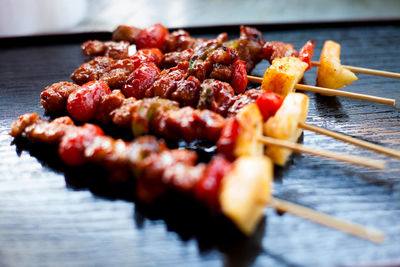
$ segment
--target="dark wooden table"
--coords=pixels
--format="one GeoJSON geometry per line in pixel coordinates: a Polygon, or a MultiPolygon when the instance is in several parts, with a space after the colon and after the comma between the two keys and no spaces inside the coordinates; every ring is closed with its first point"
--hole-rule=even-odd
{"type": "MultiPolygon", "coordinates": [[[[155,266],[160,264],[175,266],[240,266],[245,265],[268,266],[319,266],[400,263],[400,160],[372,152],[306,131],[302,139],[305,145],[384,160],[388,163],[386,171],[378,171],[305,155],[294,155],[285,168],[276,168],[274,195],[341,218],[384,230],[388,236],[382,245],[377,245],[287,214],[280,216],[270,209],[266,210],[266,216],[253,237],[245,238],[232,229],[231,225],[220,218],[214,219],[192,202],[180,196],[171,196],[165,203],[149,207],[130,201],[129,188],[115,188],[102,182],[100,173],[97,169],[82,170],[65,168],[58,159],[54,150],[22,142],[11,144],[13,140],[8,134],[11,122],[23,113],[37,112],[44,117],[39,96],[44,87],[58,81],[69,80],[69,74],[86,59],[79,48],[80,42],[90,38],[107,38],[109,33],[55,36],[0,40],[0,266],[155,266]]],[[[342,45],[342,63],[346,64],[400,72],[400,27],[398,22],[375,24],[325,24],[261,26],[267,40],[279,40],[294,43],[297,48],[310,38],[316,41],[315,55],[319,54],[324,41],[328,39],[339,41],[342,45]]],[[[400,149],[400,120],[398,108],[343,98],[326,97],[310,93],[310,108],[307,122],[389,147],[400,149]]],[[[344,90],[393,98],[400,102],[400,81],[359,74],[359,80],[344,90]]],[[[197,36],[212,37],[221,28],[198,28],[190,30],[197,36]]],[[[306,74],[306,83],[314,84],[316,72],[314,68],[306,74]]],[[[253,73],[261,76],[267,64],[261,63],[253,73]]],[[[226,27],[232,38],[238,31],[238,27],[226,27]]]]}

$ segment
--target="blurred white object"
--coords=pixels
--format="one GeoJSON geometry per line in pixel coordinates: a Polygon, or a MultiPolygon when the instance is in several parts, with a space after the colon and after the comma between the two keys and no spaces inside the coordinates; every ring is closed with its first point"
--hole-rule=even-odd
{"type": "Polygon", "coordinates": [[[181,27],[239,24],[302,22],[343,21],[355,20],[400,19],[400,0],[306,0],[219,0],[115,0],[111,1],[103,0],[90,0],[89,4],[88,17],[73,30],[78,31],[113,30],[120,24],[133,25],[137,27],[146,27],[155,23],[161,23],[168,27],[181,27]]]}
{"type": "Polygon", "coordinates": [[[1,0],[0,19],[0,36],[16,36],[43,33],[62,31],[78,24],[86,15],[88,5],[86,0],[1,0]]]}
{"type": "Polygon", "coordinates": [[[98,31],[112,31],[120,24],[133,25],[137,27],[146,27],[155,23],[161,23],[168,27],[183,27],[217,25],[271,23],[300,22],[345,21],[351,20],[400,19],[400,0],[309,0],[305,1],[297,0],[192,0],[66,0],[0,0],[1,5],[0,12],[0,36],[14,36],[32,34],[63,32],[98,31]]]}

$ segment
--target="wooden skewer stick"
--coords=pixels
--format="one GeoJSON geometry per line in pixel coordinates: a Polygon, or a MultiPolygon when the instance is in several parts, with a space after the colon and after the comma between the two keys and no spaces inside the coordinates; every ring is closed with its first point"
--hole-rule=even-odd
{"type": "Polygon", "coordinates": [[[340,133],[335,132],[322,128],[314,126],[300,122],[298,127],[308,130],[325,135],[329,136],[333,138],[347,142],[358,146],[378,152],[382,153],[399,158],[400,158],[400,151],[385,147],[378,145],[365,141],[354,138],[340,133]]]}
{"type": "Polygon", "coordinates": [[[387,98],[379,97],[363,94],[354,93],[350,92],[320,87],[307,85],[300,84],[296,84],[294,89],[297,89],[305,91],[309,91],[323,94],[340,96],[350,98],[361,100],[378,103],[390,105],[394,106],[395,104],[395,99],[391,99],[387,98]]]}
{"type": "MultiPolygon", "coordinates": [[[[355,145],[386,154],[392,156],[400,158],[400,151],[399,151],[374,144],[354,138],[338,133],[334,132],[321,128],[301,123],[298,126],[304,129],[312,131],[332,137],[355,145]]],[[[323,92],[329,90],[336,92],[349,94],[354,95],[362,96],[365,100],[371,101],[370,99],[366,99],[364,97],[373,98],[373,100],[380,99],[380,101],[372,101],[375,102],[393,105],[395,104],[395,99],[390,99],[370,96],[368,95],[363,95],[351,93],[318,87],[308,86],[298,84],[294,87],[305,91],[309,88],[317,88],[318,92],[323,92]]],[[[261,83],[263,78],[248,75],[249,80],[253,82],[257,82],[261,83]]]]}
{"type": "Polygon", "coordinates": [[[321,213],[312,209],[302,206],[283,200],[276,198],[272,198],[269,204],[277,210],[279,211],[291,213],[292,214],[312,221],[326,226],[346,232],[352,235],[360,237],[374,242],[379,244],[382,243],[385,237],[385,234],[379,230],[371,228],[366,227],[356,223],[344,221],[336,218],[327,214],[321,213]]]}
{"type": "MultiPolygon", "coordinates": [[[[341,66],[353,72],[358,73],[367,74],[372,75],[385,77],[397,79],[400,79],[400,73],[391,72],[378,70],[371,69],[358,67],[351,66],[345,65],[343,65],[341,66]]],[[[320,65],[320,63],[315,61],[311,61],[311,65],[315,67],[319,67],[320,65]]]]}
{"type": "MultiPolygon", "coordinates": [[[[332,95],[344,97],[357,99],[372,102],[390,105],[394,106],[395,104],[395,99],[392,99],[379,97],[363,94],[354,93],[350,92],[320,87],[300,84],[296,84],[294,88],[300,90],[314,92],[328,95],[332,95]]],[[[254,76],[248,75],[248,80],[252,82],[262,83],[262,78],[254,76]]]]}
{"type": "Polygon", "coordinates": [[[342,161],[367,167],[374,168],[382,170],[385,169],[385,162],[378,160],[373,160],[368,158],[356,156],[350,156],[330,151],[322,150],[317,150],[295,143],[283,140],[263,136],[258,138],[260,142],[261,142],[267,145],[272,145],[281,147],[289,149],[295,152],[304,153],[310,154],[323,157],[330,158],[335,160],[342,161]]]}
{"type": "Polygon", "coordinates": [[[251,75],[247,75],[248,81],[254,82],[257,83],[262,83],[263,79],[262,77],[253,76],[251,75]]]}

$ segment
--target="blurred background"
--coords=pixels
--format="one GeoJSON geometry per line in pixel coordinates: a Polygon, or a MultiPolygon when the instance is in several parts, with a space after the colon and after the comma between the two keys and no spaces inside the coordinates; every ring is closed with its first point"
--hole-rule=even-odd
{"type": "Polygon", "coordinates": [[[362,20],[391,19],[400,19],[400,1],[396,0],[310,0],[306,1],[298,0],[229,0],[171,0],[167,1],[159,0],[115,0],[111,1],[103,0],[0,0],[2,7],[0,11],[0,36],[15,36],[67,32],[94,31],[110,31],[120,24],[126,24],[144,27],[159,22],[169,27],[181,27],[215,25],[267,23],[362,20]]]}

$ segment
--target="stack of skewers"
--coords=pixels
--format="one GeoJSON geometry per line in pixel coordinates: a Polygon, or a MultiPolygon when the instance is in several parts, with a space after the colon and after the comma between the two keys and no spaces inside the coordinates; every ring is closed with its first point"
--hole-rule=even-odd
{"type": "MultiPolygon", "coordinates": [[[[280,42],[265,42],[262,34],[255,29],[241,26],[240,39],[227,40],[227,34],[221,34],[212,40],[195,39],[182,29],[171,33],[161,25],[157,24],[142,30],[131,26],[120,26],[113,34],[113,42],[89,41],[81,45],[85,54],[94,58],[74,71],[71,76],[72,82],[60,82],[45,88],[41,95],[41,102],[47,113],[55,115],[67,113],[70,117],[66,116],[49,121],[38,118],[37,114],[24,114],[13,123],[11,135],[15,137],[24,136],[34,141],[58,145],[59,155],[65,164],[75,166],[93,163],[101,165],[110,172],[112,182],[123,183],[133,178],[137,183],[137,195],[139,200],[146,202],[154,201],[168,190],[173,190],[190,195],[213,211],[222,212],[245,234],[251,234],[263,215],[264,207],[268,205],[282,212],[289,212],[376,242],[382,242],[384,236],[382,232],[346,222],[272,196],[273,164],[284,166],[293,151],[332,158],[372,168],[382,169],[386,166],[380,161],[309,148],[296,143],[304,128],[392,156],[400,157],[400,152],[306,124],[309,101],[307,95],[295,92],[295,89],[352,98],[385,104],[394,105],[395,100],[335,90],[351,83],[357,79],[348,67],[340,64],[340,45],[332,41],[325,42],[318,64],[311,61],[315,42],[308,41],[298,53],[292,45],[280,42]],[[206,140],[217,146],[217,153],[209,163],[197,163],[197,154],[186,149],[169,149],[160,138],[171,140],[206,140]],[[116,139],[106,136],[101,128],[89,122],[99,122],[103,125],[112,124],[133,130],[134,141],[116,139]],[[318,65],[317,86],[307,86],[299,83],[307,69],[318,65]],[[264,58],[272,63],[262,78],[246,75],[264,58]],[[248,81],[261,83],[260,90],[248,88],[248,81]],[[130,54],[129,48],[132,43],[138,48],[134,54],[130,54]],[[73,120],[86,123],[77,127],[73,120]]],[[[399,78],[398,73],[374,72],[395,78],[399,78]]]]}

